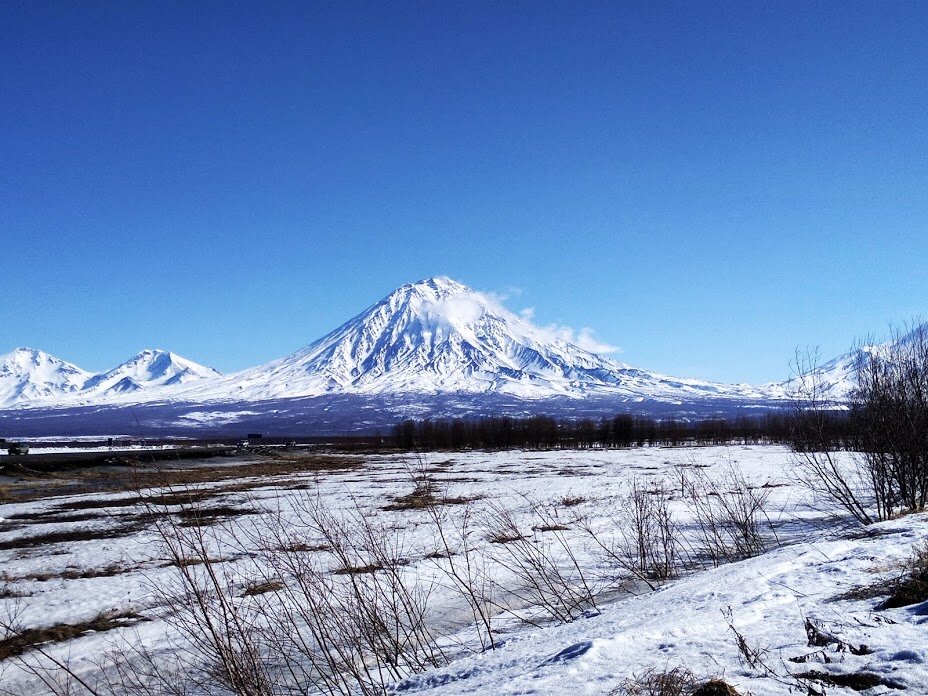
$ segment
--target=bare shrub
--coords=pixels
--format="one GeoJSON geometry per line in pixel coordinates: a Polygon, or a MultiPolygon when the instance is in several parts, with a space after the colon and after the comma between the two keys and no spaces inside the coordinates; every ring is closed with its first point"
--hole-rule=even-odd
{"type": "Polygon", "coordinates": [[[904,330],[894,329],[889,344],[860,347],[854,371],[856,386],[850,400],[850,417],[858,451],[852,467],[841,466],[834,455],[835,441],[829,433],[829,426],[834,420],[834,405],[827,401],[827,388],[818,365],[818,354],[813,351],[796,358],[793,428],[790,437],[802,479],[812,491],[841,507],[862,525],[888,519],[897,513],[925,510],[928,505],[928,325],[922,324],[904,330]]]}
{"type": "Polygon", "coordinates": [[[894,329],[889,343],[876,349],[861,351],[856,370],[857,388],[853,396],[855,421],[867,469],[874,477],[877,502],[883,519],[892,514],[895,507],[907,512],[924,510],[928,504],[928,325],[922,324],[905,331],[894,329]]]}
{"type": "MultiPolygon", "coordinates": [[[[515,582],[506,584],[507,594],[519,605],[539,610],[549,619],[564,623],[574,621],[588,611],[596,608],[597,585],[587,577],[578,556],[577,542],[571,534],[544,505],[528,501],[536,522],[534,529],[521,527],[509,509],[499,505],[491,505],[487,511],[489,539],[498,541],[492,556],[497,564],[511,575],[515,582]]],[[[530,623],[535,622],[527,617],[521,617],[530,623]]]]}
{"type": "Polygon", "coordinates": [[[888,480],[882,467],[870,471],[859,458],[850,464],[845,464],[835,451],[835,445],[832,433],[834,416],[820,368],[820,355],[817,348],[803,352],[797,351],[793,366],[793,410],[790,421],[789,440],[794,453],[794,467],[798,479],[817,497],[844,510],[860,523],[866,525],[888,516],[889,499],[888,480]],[[871,514],[868,497],[873,497],[877,507],[876,515],[871,514]]]}
{"type": "Polygon", "coordinates": [[[924,541],[913,548],[913,552],[906,562],[904,572],[892,583],[890,596],[881,604],[881,608],[891,608],[905,606],[921,602],[928,601],[928,541],[924,541]]]}
{"type": "Polygon", "coordinates": [[[605,562],[637,580],[643,582],[652,590],[664,582],[678,576],[684,559],[684,549],[679,536],[679,529],[669,509],[670,495],[662,482],[649,491],[639,480],[633,479],[630,484],[628,493],[619,500],[619,513],[612,518],[613,536],[607,537],[587,524],[583,528],[604,557],[605,562]]]}
{"type": "Polygon", "coordinates": [[[627,680],[624,684],[612,693],[617,696],[690,696],[698,683],[697,679],[692,672],[682,667],[676,667],[667,671],[648,670],[627,680]]]}
{"type": "Polygon", "coordinates": [[[712,478],[703,471],[695,471],[688,483],[685,502],[694,521],[695,537],[693,552],[696,557],[708,559],[714,566],[758,555],[767,549],[767,535],[776,537],[765,508],[770,494],[770,489],[750,487],[736,467],[730,465],[718,479],[712,478]]]}
{"type": "Polygon", "coordinates": [[[491,568],[491,560],[485,552],[480,550],[473,540],[478,532],[474,523],[474,508],[469,504],[457,511],[437,503],[426,508],[439,548],[430,558],[449,583],[452,590],[466,602],[474,622],[474,628],[482,650],[496,649],[496,641],[493,628],[495,588],[496,583],[491,568]]]}
{"type": "Polygon", "coordinates": [[[256,597],[264,613],[277,615],[278,621],[267,630],[267,639],[281,655],[286,656],[289,670],[296,671],[325,693],[384,694],[388,684],[414,673],[446,662],[427,614],[427,603],[434,586],[406,569],[407,561],[402,535],[383,527],[373,516],[366,515],[358,504],[336,515],[316,495],[302,495],[295,508],[296,520],[280,519],[259,534],[266,552],[265,561],[269,572],[283,579],[284,587],[275,593],[256,597]],[[281,551],[305,542],[308,535],[324,550],[308,553],[281,551]]]}

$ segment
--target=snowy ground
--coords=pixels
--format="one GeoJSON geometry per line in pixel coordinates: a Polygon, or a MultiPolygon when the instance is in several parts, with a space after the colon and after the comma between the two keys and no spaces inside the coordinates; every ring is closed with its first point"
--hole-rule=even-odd
{"type": "MultiPolygon", "coordinates": [[[[635,585],[636,593],[603,591],[594,610],[568,624],[527,625],[515,617],[542,619],[510,598],[514,615],[499,616],[496,627],[501,645],[497,650],[477,653],[451,593],[436,589],[432,602],[436,619],[447,633],[458,636],[450,664],[403,680],[396,689],[410,692],[488,694],[606,694],[649,669],[687,668],[700,678],[722,677],[746,695],[800,693],[792,672],[873,673],[885,682],[866,692],[873,695],[904,687],[912,694],[928,694],[928,607],[876,611],[879,600],[861,589],[884,585],[897,576],[914,543],[928,538],[928,518],[915,515],[874,526],[866,534],[818,509],[792,477],[790,452],[777,447],[733,447],[490,453],[479,452],[430,454],[422,460],[396,455],[370,455],[360,467],[237,479],[200,485],[214,493],[205,505],[272,510],[296,523],[300,500],[317,493],[333,512],[355,508],[397,534],[411,574],[436,577],[435,540],[426,515],[418,509],[384,510],[414,488],[409,474],[425,466],[450,497],[469,498],[476,518],[494,506],[508,509],[524,530],[538,525],[532,505],[542,503],[565,527],[583,570],[605,591],[603,561],[578,527],[584,524],[608,537],[631,479],[653,489],[662,483],[671,494],[670,509],[683,527],[689,523],[686,506],[673,492],[680,483],[701,474],[719,481],[733,468],[767,497],[766,510],[774,528],[767,536],[768,551],[758,557],[690,573],[651,592],[635,585]],[[807,617],[852,648],[809,647],[804,625],[807,617]],[[738,650],[736,631],[764,663],[750,667],[738,650]]],[[[132,612],[148,620],[134,625],[46,644],[42,650],[92,680],[98,657],[124,637],[140,640],[156,653],[168,632],[164,591],[177,575],[141,506],[124,492],[53,497],[0,505],[0,618],[16,614],[20,627],[33,628],[87,622],[103,612],[132,612]]],[[[20,659],[0,661],[0,685],[12,694],[48,694],[36,676],[23,671],[20,659]]],[[[253,557],[246,550],[223,558],[223,565],[241,573],[243,588],[254,574],[253,557]]],[[[260,516],[248,514],[209,528],[218,535],[260,516]]],[[[491,555],[502,553],[502,545],[489,543],[489,524],[475,541],[491,555]]],[[[855,693],[843,687],[822,685],[828,694],[855,693]]],[[[535,531],[539,544],[550,544],[551,537],[535,531]]],[[[500,584],[509,582],[499,570],[500,584]]]]}

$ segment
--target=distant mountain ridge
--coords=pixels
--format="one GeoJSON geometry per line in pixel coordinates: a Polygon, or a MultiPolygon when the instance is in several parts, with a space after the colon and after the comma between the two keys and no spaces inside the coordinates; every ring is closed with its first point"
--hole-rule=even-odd
{"type": "Polygon", "coordinates": [[[0,407],[11,407],[42,403],[62,403],[77,400],[93,400],[127,394],[141,394],[159,387],[177,386],[197,380],[219,377],[221,373],[170,352],[158,349],[146,349],[109,371],[94,374],[42,351],[29,348],[18,348],[0,358],[0,407]]]}
{"type": "MultiPolygon", "coordinates": [[[[97,404],[113,406],[153,402],[202,404],[217,403],[247,403],[341,395],[406,398],[465,395],[476,404],[482,394],[527,401],[550,399],[611,399],[618,403],[650,401],[672,404],[696,401],[741,402],[782,402],[788,398],[789,382],[762,385],[726,384],[674,377],[624,364],[574,345],[506,309],[500,302],[447,277],[440,276],[402,286],[333,331],[290,355],[228,376],[165,350],[144,350],[118,367],[95,375],[40,351],[22,348],[0,358],[0,408],[53,407],[97,404]]],[[[830,386],[829,397],[840,401],[851,389],[853,353],[824,364],[820,373],[830,386]]]]}
{"type": "Polygon", "coordinates": [[[0,357],[0,406],[9,406],[24,402],[58,398],[79,391],[92,374],[72,364],[39,350],[21,347],[15,349],[9,353],[0,357]]]}

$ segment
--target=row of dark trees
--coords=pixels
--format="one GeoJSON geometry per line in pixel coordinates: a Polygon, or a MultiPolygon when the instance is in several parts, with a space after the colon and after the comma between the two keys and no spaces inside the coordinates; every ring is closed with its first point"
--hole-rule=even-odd
{"type": "MultiPolygon", "coordinates": [[[[404,450],[426,451],[446,449],[571,448],[621,448],[625,447],[777,443],[792,444],[801,440],[807,428],[797,427],[795,413],[776,412],[755,416],[693,420],[658,420],[626,414],[618,414],[611,418],[570,420],[540,415],[525,418],[505,417],[488,417],[473,419],[427,420],[407,420],[395,426],[393,434],[395,446],[404,450]]],[[[819,446],[824,436],[832,449],[848,449],[856,446],[856,435],[847,414],[842,412],[816,414],[814,446],[819,446]]]]}

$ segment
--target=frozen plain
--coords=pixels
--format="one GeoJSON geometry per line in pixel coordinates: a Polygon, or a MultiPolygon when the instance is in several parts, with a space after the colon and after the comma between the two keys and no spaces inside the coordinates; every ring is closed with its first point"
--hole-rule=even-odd
{"type": "MultiPolygon", "coordinates": [[[[298,524],[299,501],[315,495],[333,512],[357,510],[393,532],[410,574],[437,580],[430,602],[437,623],[447,635],[449,664],[399,682],[396,691],[459,694],[608,694],[645,671],[684,667],[700,678],[722,677],[744,694],[798,694],[799,683],[788,675],[810,671],[875,674],[884,681],[865,693],[928,693],[928,609],[922,606],[877,611],[878,599],[859,589],[888,584],[898,575],[913,545],[928,538],[928,518],[916,514],[861,530],[822,509],[795,480],[790,451],[773,445],[611,450],[474,452],[344,457],[356,466],[317,472],[229,479],[200,485],[214,493],[208,505],[266,510],[298,524]],[[587,537],[579,531],[580,521],[608,537],[621,514],[621,503],[633,478],[650,489],[662,484],[670,492],[673,516],[687,530],[687,508],[673,491],[688,474],[721,481],[733,468],[767,497],[766,509],[773,526],[764,554],[746,560],[692,572],[653,591],[602,592],[593,611],[569,624],[546,623],[528,608],[516,606],[497,618],[498,650],[479,652],[452,592],[441,586],[433,529],[420,509],[384,510],[413,490],[412,476],[424,466],[450,497],[473,499],[469,506],[448,506],[449,515],[471,508],[478,523],[474,541],[494,558],[504,545],[490,543],[491,529],[479,527],[490,507],[510,509],[520,527],[557,553],[547,531],[531,531],[538,521],[532,508],[540,503],[561,522],[585,573],[605,588],[606,567],[587,537]],[[809,646],[804,624],[806,617],[851,646],[867,645],[866,654],[809,646]],[[732,625],[763,658],[764,667],[745,664],[732,625]],[[809,655],[807,663],[789,661],[809,655]]],[[[102,612],[134,612],[146,621],[43,646],[43,650],[92,681],[102,655],[125,640],[140,641],[156,655],[170,634],[164,591],[177,577],[152,526],[147,525],[124,493],[48,497],[0,506],[0,566],[3,584],[0,612],[17,614],[22,627],[38,627],[91,620],[102,612]],[[84,529],[104,532],[86,540],[29,545],[38,535],[84,529]]],[[[0,663],[0,685],[10,693],[43,694],[50,691],[13,658],[0,663]]],[[[248,548],[222,555],[224,569],[239,575],[242,594],[262,574],[248,548]]],[[[236,516],[208,528],[219,541],[236,525],[253,523],[260,515],[236,516]]],[[[818,684],[829,694],[856,693],[844,687],[818,684]]],[[[498,569],[500,587],[512,581],[498,569]]]]}

